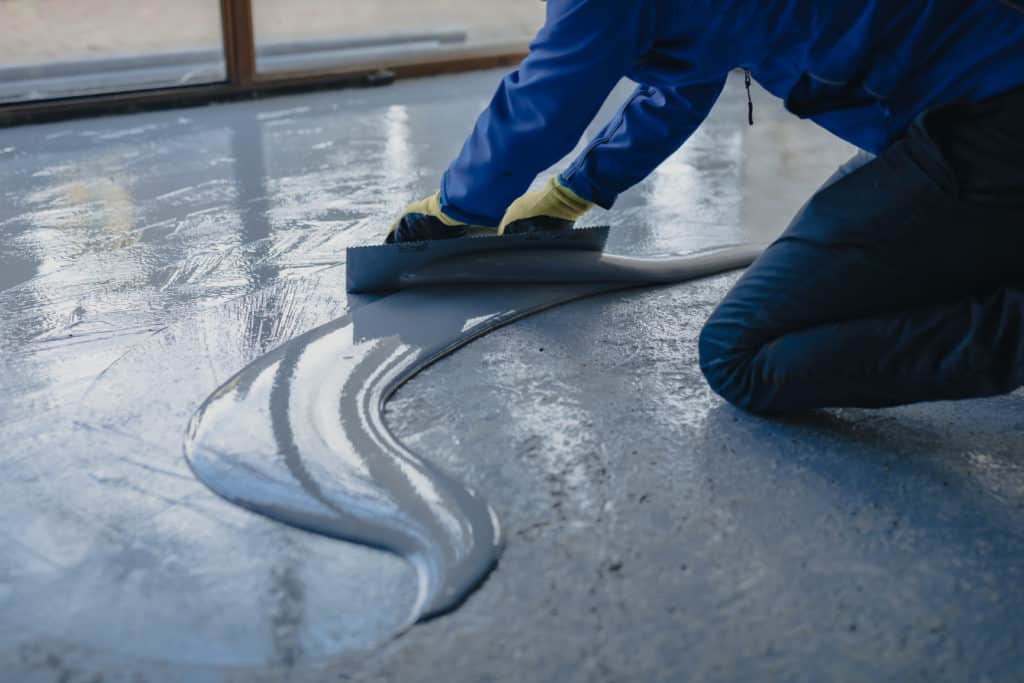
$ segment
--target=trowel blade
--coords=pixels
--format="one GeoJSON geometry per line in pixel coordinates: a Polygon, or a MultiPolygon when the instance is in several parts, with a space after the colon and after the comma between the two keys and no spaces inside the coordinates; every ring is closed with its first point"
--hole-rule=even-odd
{"type": "Polygon", "coordinates": [[[360,293],[391,291],[400,288],[402,275],[418,270],[433,262],[471,253],[512,250],[565,250],[599,252],[603,250],[609,234],[609,226],[601,226],[563,231],[542,232],[503,236],[492,236],[355,247],[347,248],[347,292],[360,293]]]}

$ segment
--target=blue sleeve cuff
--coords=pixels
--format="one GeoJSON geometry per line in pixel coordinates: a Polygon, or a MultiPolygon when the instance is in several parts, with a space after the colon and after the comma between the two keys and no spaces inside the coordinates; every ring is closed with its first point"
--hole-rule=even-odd
{"type": "Polygon", "coordinates": [[[447,187],[448,183],[448,176],[450,171],[446,171],[442,177],[439,200],[442,212],[449,217],[467,224],[488,227],[496,227],[500,224],[503,214],[498,216],[478,214],[462,210],[451,202],[448,197],[447,187]]]}
{"type": "Polygon", "coordinates": [[[726,73],[714,80],[682,86],[660,87],[640,84],[615,115],[559,179],[561,183],[576,194],[606,209],[610,209],[620,193],[640,182],[681,146],[703,121],[725,85],[726,73]]]}
{"type": "Polygon", "coordinates": [[[617,198],[618,194],[604,191],[579,168],[574,165],[564,173],[558,176],[558,182],[582,199],[589,201],[607,210],[611,209],[617,198]]]}

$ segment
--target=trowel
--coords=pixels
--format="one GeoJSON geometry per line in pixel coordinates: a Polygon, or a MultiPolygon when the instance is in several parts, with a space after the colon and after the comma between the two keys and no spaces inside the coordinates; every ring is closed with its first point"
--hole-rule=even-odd
{"type": "Polygon", "coordinates": [[[499,236],[474,237],[347,248],[347,291],[351,293],[387,292],[412,287],[432,285],[543,284],[592,283],[597,282],[647,284],[671,283],[748,265],[763,251],[763,245],[750,244],[722,247],[696,254],[638,257],[609,254],[603,251],[609,235],[609,226],[499,236]]]}
{"type": "MultiPolygon", "coordinates": [[[[458,263],[467,263],[467,259],[459,258],[477,254],[494,254],[504,252],[545,251],[567,251],[601,253],[609,235],[609,226],[569,229],[500,236],[484,236],[355,247],[347,248],[347,292],[354,293],[385,292],[422,284],[432,284],[443,270],[449,270],[452,278],[458,279],[458,263]]],[[[499,273],[493,274],[499,281],[503,281],[499,273]]]]}

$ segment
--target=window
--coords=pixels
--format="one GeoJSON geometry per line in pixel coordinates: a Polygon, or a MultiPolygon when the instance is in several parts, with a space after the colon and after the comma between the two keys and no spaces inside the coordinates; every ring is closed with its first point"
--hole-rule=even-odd
{"type": "Polygon", "coordinates": [[[86,2],[69,2],[62,0],[0,0],[0,104],[36,100],[223,81],[226,77],[219,1],[215,0],[90,0],[86,2]]]}
{"type": "Polygon", "coordinates": [[[538,0],[253,0],[253,18],[256,42],[256,66],[259,73],[312,70],[341,66],[421,59],[465,48],[526,43],[543,24],[545,5],[538,0]]]}
{"type": "Polygon", "coordinates": [[[172,104],[196,103],[250,92],[328,84],[381,83],[391,78],[516,64],[525,54],[527,44],[544,22],[545,4],[539,0],[174,0],[91,0],[77,3],[66,0],[0,0],[0,126],[76,115],[172,104]]]}

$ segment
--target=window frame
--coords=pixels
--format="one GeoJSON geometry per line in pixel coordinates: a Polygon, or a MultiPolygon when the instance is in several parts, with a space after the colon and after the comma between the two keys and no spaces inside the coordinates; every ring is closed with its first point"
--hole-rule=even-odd
{"type": "Polygon", "coordinates": [[[519,43],[452,50],[439,55],[408,60],[393,60],[304,71],[289,71],[261,74],[257,72],[252,0],[219,0],[226,80],[212,83],[22,102],[0,106],[0,127],[65,119],[83,116],[185,106],[272,93],[328,88],[386,85],[398,78],[409,78],[516,65],[527,55],[527,45],[519,43]]]}

